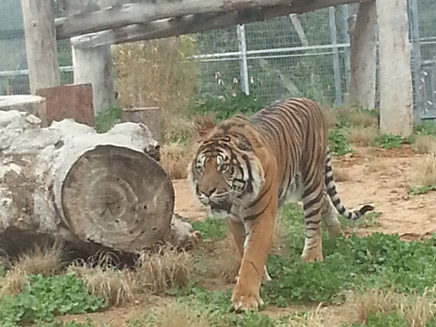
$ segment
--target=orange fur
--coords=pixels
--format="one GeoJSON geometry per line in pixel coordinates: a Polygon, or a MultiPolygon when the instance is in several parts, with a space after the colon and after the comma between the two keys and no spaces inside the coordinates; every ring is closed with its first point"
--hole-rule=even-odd
{"type": "Polygon", "coordinates": [[[340,213],[350,219],[356,219],[373,207],[367,206],[350,214],[341,204],[335,189],[327,147],[327,132],[323,116],[317,104],[307,99],[292,99],[271,106],[260,111],[249,119],[239,115],[224,121],[214,127],[200,143],[189,170],[189,177],[199,200],[227,218],[229,228],[234,236],[241,259],[238,280],[233,290],[232,299],[233,306],[237,310],[256,308],[262,304],[259,291],[263,273],[268,280],[268,273],[264,269],[272,240],[277,209],[286,198],[303,201],[305,217],[305,244],[301,259],[308,262],[323,259],[319,222],[324,221],[330,234],[334,236],[343,234],[333,208],[333,204],[340,213]]]}

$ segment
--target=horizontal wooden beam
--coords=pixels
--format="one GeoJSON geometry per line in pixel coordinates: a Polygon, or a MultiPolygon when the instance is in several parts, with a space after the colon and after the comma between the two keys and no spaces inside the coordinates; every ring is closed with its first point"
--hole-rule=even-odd
{"type": "Polygon", "coordinates": [[[182,17],[159,20],[144,24],[137,24],[73,38],[71,43],[76,47],[80,48],[89,47],[94,47],[109,44],[117,44],[142,40],[154,39],[193,33],[239,24],[243,24],[272,18],[287,15],[291,13],[302,13],[315,10],[334,5],[338,5],[355,2],[360,2],[363,0],[321,0],[315,1],[299,0],[295,0],[292,6],[275,6],[261,9],[257,8],[252,8],[240,11],[218,14],[213,13],[181,16],[182,17]]]}
{"type": "Polygon", "coordinates": [[[56,19],[55,21],[57,38],[62,39],[71,37],[120,27],[135,24],[147,23],[156,20],[194,14],[217,13],[221,13],[252,8],[259,8],[279,5],[290,6],[293,0],[180,0],[178,1],[160,1],[156,3],[150,1],[135,3],[88,12],[56,19]]]}

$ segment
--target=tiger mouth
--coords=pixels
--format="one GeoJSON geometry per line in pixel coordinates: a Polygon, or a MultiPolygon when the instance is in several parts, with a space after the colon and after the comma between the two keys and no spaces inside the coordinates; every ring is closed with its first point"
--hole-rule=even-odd
{"type": "Polygon", "coordinates": [[[231,208],[232,204],[230,203],[222,202],[224,203],[218,203],[210,202],[211,211],[212,210],[218,211],[222,210],[227,212],[230,213],[231,208]]]}

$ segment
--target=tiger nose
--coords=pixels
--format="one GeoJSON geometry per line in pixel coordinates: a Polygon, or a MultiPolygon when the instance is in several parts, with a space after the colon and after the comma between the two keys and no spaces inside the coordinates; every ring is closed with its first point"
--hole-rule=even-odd
{"type": "Polygon", "coordinates": [[[216,190],[216,188],[210,188],[210,189],[202,191],[202,192],[205,196],[210,197],[216,190]]]}

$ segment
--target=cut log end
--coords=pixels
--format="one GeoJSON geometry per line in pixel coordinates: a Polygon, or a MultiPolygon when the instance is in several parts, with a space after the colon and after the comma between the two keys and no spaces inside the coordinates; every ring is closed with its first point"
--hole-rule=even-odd
{"type": "Polygon", "coordinates": [[[153,159],[146,154],[128,148],[109,145],[99,145],[81,156],[74,164],[68,173],[62,186],[62,202],[64,223],[74,235],[80,239],[123,251],[134,252],[150,246],[167,236],[172,216],[174,203],[174,192],[171,181],[160,165],[153,159]]]}

